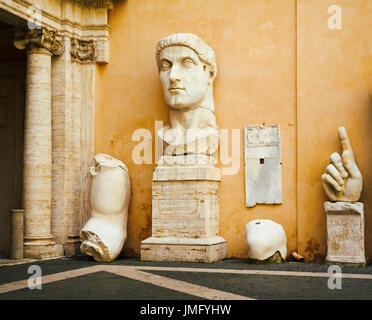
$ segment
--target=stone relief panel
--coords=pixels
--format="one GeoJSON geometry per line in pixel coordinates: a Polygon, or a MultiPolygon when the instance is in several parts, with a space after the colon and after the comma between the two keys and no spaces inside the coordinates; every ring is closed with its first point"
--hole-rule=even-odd
{"type": "Polygon", "coordinates": [[[250,125],[244,128],[245,154],[245,180],[246,202],[246,207],[253,207],[257,204],[282,204],[281,162],[280,139],[280,125],[262,125],[258,126],[250,125]]]}
{"type": "Polygon", "coordinates": [[[342,263],[357,264],[364,267],[366,263],[365,254],[365,228],[364,207],[363,203],[359,202],[352,203],[350,202],[332,202],[328,201],[324,203],[324,208],[326,213],[327,229],[327,254],[326,261],[332,263],[342,263]]]}
{"type": "Polygon", "coordinates": [[[71,55],[73,60],[83,63],[93,63],[96,61],[97,53],[96,46],[96,41],[92,40],[82,40],[74,38],[72,39],[71,40],[71,55]]]}

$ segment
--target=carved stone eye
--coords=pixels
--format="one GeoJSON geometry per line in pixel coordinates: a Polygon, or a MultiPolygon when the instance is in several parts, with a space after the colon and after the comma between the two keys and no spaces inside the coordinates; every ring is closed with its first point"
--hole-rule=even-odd
{"type": "Polygon", "coordinates": [[[160,70],[162,71],[166,71],[170,69],[171,67],[171,63],[169,61],[163,60],[165,61],[161,61],[160,64],[160,70]]]}
{"type": "Polygon", "coordinates": [[[188,58],[187,58],[183,60],[182,63],[184,67],[189,68],[193,67],[195,65],[194,61],[188,58]]]}

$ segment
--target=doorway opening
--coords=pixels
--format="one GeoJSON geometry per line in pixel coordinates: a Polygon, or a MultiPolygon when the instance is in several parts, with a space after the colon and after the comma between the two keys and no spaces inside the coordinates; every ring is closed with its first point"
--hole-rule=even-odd
{"type": "Polygon", "coordinates": [[[0,21],[0,178],[0,258],[8,258],[9,251],[10,229],[10,210],[23,208],[22,198],[23,190],[23,159],[25,99],[26,66],[27,60],[25,52],[17,49],[13,46],[14,27],[4,22],[0,21]]]}

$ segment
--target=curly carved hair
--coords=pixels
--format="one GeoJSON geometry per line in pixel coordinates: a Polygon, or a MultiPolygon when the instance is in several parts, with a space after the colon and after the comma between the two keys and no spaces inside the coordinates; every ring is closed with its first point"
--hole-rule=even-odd
{"type": "Polygon", "coordinates": [[[215,55],[213,49],[208,46],[203,40],[194,34],[188,33],[179,33],[177,34],[173,34],[160,40],[157,45],[156,50],[156,59],[159,70],[160,70],[159,63],[159,58],[161,50],[167,47],[174,46],[185,46],[190,48],[195,51],[198,56],[199,56],[200,60],[207,64],[211,67],[211,71],[215,77],[217,74],[217,67],[215,55]]]}

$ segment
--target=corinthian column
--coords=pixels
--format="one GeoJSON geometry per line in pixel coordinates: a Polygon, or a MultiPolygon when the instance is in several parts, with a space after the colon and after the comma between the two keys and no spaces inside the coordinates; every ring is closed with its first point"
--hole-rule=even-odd
{"type": "Polygon", "coordinates": [[[26,31],[23,35],[16,31],[15,47],[27,50],[27,70],[25,124],[24,133],[25,137],[24,150],[24,178],[23,193],[25,216],[25,237],[24,248],[25,258],[45,258],[63,255],[63,247],[54,243],[51,231],[51,189],[52,167],[52,150],[51,93],[51,59],[53,55],[60,55],[63,51],[63,43],[56,32],[44,29],[35,29],[26,31]]]}

